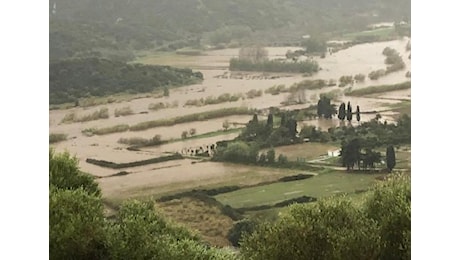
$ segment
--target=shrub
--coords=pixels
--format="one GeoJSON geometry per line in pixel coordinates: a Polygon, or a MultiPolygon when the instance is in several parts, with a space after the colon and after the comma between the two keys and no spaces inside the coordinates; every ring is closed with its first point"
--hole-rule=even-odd
{"type": "Polygon", "coordinates": [[[132,115],[133,113],[132,109],[128,106],[126,107],[124,107],[119,109],[115,109],[114,113],[115,117],[124,116],[132,115]]]}
{"type": "Polygon", "coordinates": [[[97,111],[92,112],[94,113],[84,115],[80,117],[78,117],[74,112],[64,115],[66,116],[62,119],[61,123],[86,122],[101,119],[105,119],[109,118],[108,108],[102,108],[97,111]]]}
{"type": "Polygon", "coordinates": [[[254,230],[257,224],[252,220],[248,219],[242,219],[244,220],[237,221],[229,231],[228,230],[227,238],[231,243],[234,247],[239,247],[239,242],[242,237],[245,233],[250,235],[254,230]]]}
{"type": "Polygon", "coordinates": [[[50,144],[59,142],[67,140],[67,136],[66,134],[50,133],[49,136],[49,142],[50,144]]]}

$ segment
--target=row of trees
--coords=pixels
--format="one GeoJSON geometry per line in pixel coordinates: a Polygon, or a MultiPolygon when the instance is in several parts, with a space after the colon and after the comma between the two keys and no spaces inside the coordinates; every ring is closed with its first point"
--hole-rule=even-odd
{"type": "MultiPolygon", "coordinates": [[[[345,110],[345,103],[341,103],[340,107],[339,105],[338,118],[342,121],[346,120],[345,119],[350,122],[352,121],[353,115],[352,107],[350,103],[349,101],[345,110]]],[[[359,104],[356,108],[356,113],[355,111],[356,119],[359,122],[361,119],[360,113],[360,109],[359,104]]]]}

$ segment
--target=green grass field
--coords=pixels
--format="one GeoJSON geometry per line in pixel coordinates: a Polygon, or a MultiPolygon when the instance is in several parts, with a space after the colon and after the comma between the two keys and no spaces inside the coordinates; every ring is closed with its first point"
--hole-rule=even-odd
{"type": "Polygon", "coordinates": [[[306,160],[310,160],[315,159],[322,155],[327,155],[328,150],[333,150],[340,149],[340,147],[332,144],[309,142],[310,143],[305,143],[293,145],[282,146],[274,148],[276,156],[280,154],[287,156],[289,161],[295,161],[299,158],[303,158],[306,160]]]}
{"type": "Polygon", "coordinates": [[[248,207],[269,204],[274,204],[289,199],[306,195],[318,198],[322,198],[341,193],[351,193],[359,190],[363,190],[368,188],[378,180],[374,179],[384,174],[351,174],[343,172],[333,172],[319,175],[308,179],[292,182],[277,183],[250,188],[240,190],[215,196],[215,198],[224,204],[227,204],[235,208],[248,207]]]}

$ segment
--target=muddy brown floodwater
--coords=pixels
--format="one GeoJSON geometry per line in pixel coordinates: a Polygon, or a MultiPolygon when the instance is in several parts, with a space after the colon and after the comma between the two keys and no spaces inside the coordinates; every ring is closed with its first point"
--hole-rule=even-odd
{"type": "MultiPolygon", "coordinates": [[[[367,74],[374,70],[386,68],[382,51],[387,46],[396,49],[401,55],[407,66],[404,70],[387,75],[377,80],[372,81],[367,78],[365,82],[354,84],[353,89],[376,85],[401,83],[408,80],[405,76],[406,72],[411,70],[411,64],[405,47],[409,39],[405,38],[400,40],[357,45],[327,56],[323,59],[317,58],[321,70],[312,77],[305,77],[299,74],[279,73],[274,74],[260,73],[247,74],[227,71],[230,58],[238,56],[238,49],[228,49],[207,51],[201,56],[183,56],[173,55],[167,59],[163,57],[148,54],[137,61],[149,64],[162,64],[191,67],[202,72],[205,80],[201,83],[170,90],[170,96],[159,98],[142,98],[124,102],[101,105],[88,108],[75,108],[64,110],[50,110],[49,115],[50,133],[63,133],[68,135],[69,140],[52,145],[59,152],[67,150],[79,159],[82,170],[98,176],[110,175],[117,172],[85,163],[86,158],[94,158],[117,162],[126,162],[142,160],[160,155],[165,152],[175,152],[186,148],[210,144],[220,140],[235,138],[236,133],[199,139],[181,141],[134,152],[126,150],[126,146],[116,142],[121,138],[137,137],[150,138],[158,134],[165,140],[180,138],[181,132],[194,127],[199,134],[221,130],[223,121],[227,119],[231,122],[244,123],[248,122],[252,116],[232,116],[204,121],[186,123],[168,127],[159,127],[137,132],[128,132],[88,137],[80,132],[87,128],[99,128],[122,124],[134,125],[141,122],[168,118],[203,112],[217,109],[242,106],[259,109],[265,109],[271,107],[279,107],[289,94],[285,93],[278,95],[265,94],[253,99],[240,99],[239,101],[199,107],[183,107],[187,100],[205,98],[209,96],[217,96],[224,93],[243,94],[253,89],[263,91],[275,85],[283,85],[287,87],[306,79],[338,80],[343,75],[367,74]],[[103,107],[109,108],[110,118],[82,123],[60,124],[66,114],[73,112],[79,115],[88,114],[103,107]],[[178,107],[154,111],[148,111],[149,104],[159,102],[170,103],[177,102],[178,107]],[[114,110],[129,105],[135,114],[125,117],[113,117],[114,110]]],[[[116,192],[122,187],[162,185],[168,183],[168,179],[163,178],[163,174],[181,178],[185,181],[198,181],[202,178],[219,178],[220,173],[229,170],[218,163],[208,163],[191,167],[189,162],[185,166],[152,171],[147,175],[142,174],[98,179],[105,195],[116,192]],[[188,174],[182,173],[184,169],[188,174]]],[[[389,106],[410,99],[410,89],[380,94],[369,97],[351,97],[342,95],[345,88],[329,87],[318,90],[306,91],[307,103],[283,108],[302,108],[316,103],[319,94],[335,90],[338,94],[335,103],[351,101],[354,110],[358,104],[362,111],[387,111],[389,106]]],[[[313,125],[326,129],[339,124],[338,120],[315,120],[302,121],[299,127],[303,124],[313,125]]],[[[268,47],[268,52],[271,59],[284,57],[286,51],[299,49],[294,47],[268,47]]],[[[394,112],[382,112],[383,120],[393,121],[394,112]]],[[[374,118],[375,114],[361,114],[362,122],[374,118]]],[[[178,162],[172,161],[164,165],[170,165],[178,162]]]]}

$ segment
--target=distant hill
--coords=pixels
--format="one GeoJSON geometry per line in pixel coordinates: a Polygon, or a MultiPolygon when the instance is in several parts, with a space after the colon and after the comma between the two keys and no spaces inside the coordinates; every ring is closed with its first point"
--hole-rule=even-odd
{"type": "Polygon", "coordinates": [[[271,39],[271,36],[288,32],[292,37],[299,37],[304,34],[329,32],[364,27],[367,23],[383,21],[410,20],[410,0],[250,0],[91,0],[51,0],[49,4],[50,16],[50,59],[57,59],[73,57],[88,57],[95,56],[123,60],[132,59],[129,50],[151,48],[176,49],[188,46],[198,46],[205,43],[215,44],[220,42],[227,43],[233,40],[244,39],[248,41],[257,40],[252,37],[271,39]]]}

